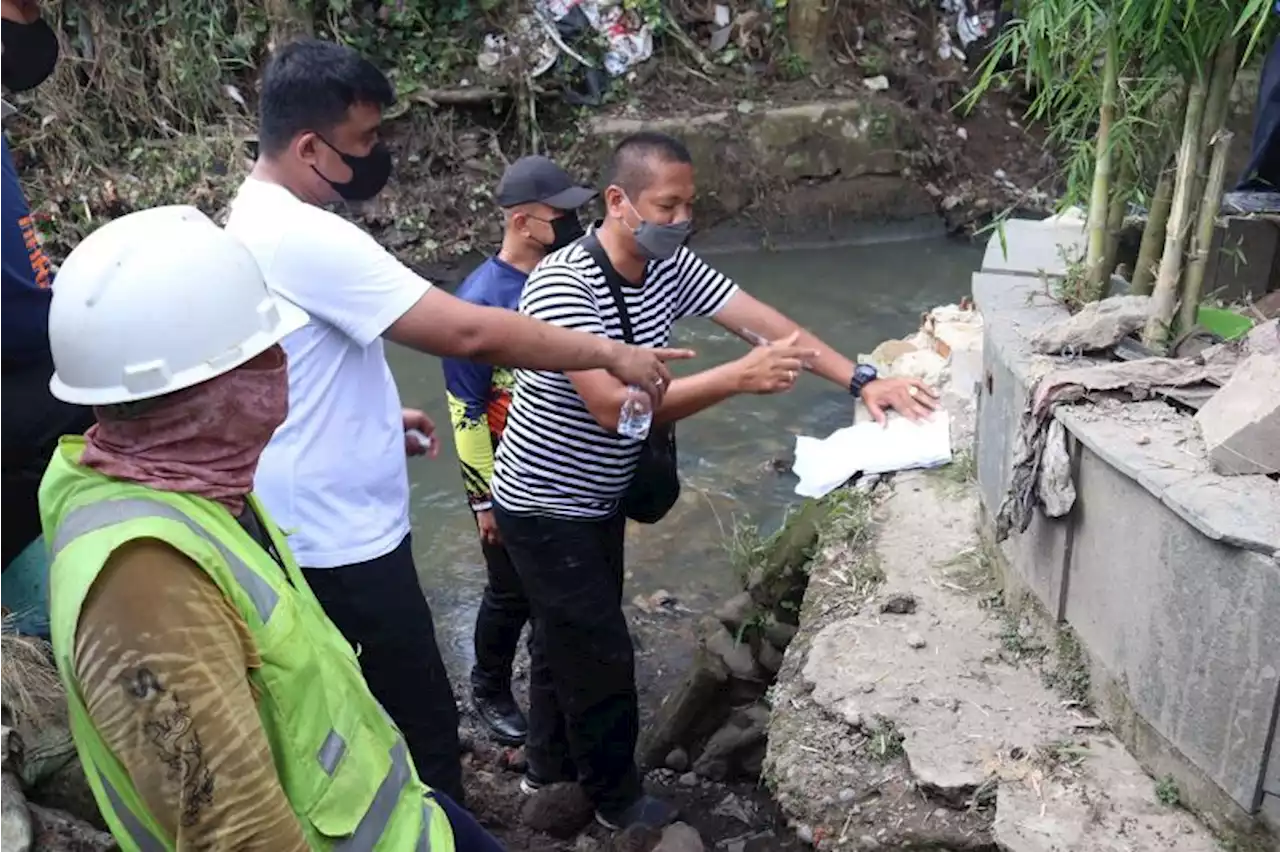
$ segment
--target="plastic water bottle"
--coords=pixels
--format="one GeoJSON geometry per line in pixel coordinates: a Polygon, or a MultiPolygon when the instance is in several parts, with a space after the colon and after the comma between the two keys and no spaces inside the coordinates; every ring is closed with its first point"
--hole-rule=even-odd
{"type": "Polygon", "coordinates": [[[650,430],[653,418],[652,404],[649,395],[637,386],[629,386],[619,414],[618,427],[618,434],[637,440],[646,438],[650,430]]]}

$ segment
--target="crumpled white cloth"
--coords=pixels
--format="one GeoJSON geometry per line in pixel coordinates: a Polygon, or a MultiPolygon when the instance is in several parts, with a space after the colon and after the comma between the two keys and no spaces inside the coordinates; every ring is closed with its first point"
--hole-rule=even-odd
{"type": "Polygon", "coordinates": [[[929,420],[916,422],[891,414],[887,428],[871,421],[837,430],[825,439],[797,436],[793,472],[800,478],[794,493],[804,497],[822,497],[844,484],[856,473],[872,474],[915,468],[937,467],[952,461],[949,414],[938,409],[929,420]]]}

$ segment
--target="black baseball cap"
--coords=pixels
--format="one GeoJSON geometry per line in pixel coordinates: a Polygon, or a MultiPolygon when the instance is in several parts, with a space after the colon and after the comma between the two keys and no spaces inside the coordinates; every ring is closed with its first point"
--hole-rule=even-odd
{"type": "Polygon", "coordinates": [[[495,191],[495,199],[500,207],[506,208],[529,203],[541,203],[561,211],[575,211],[597,196],[598,192],[590,188],[577,185],[566,171],[551,160],[542,156],[526,156],[512,163],[505,171],[495,191]]]}

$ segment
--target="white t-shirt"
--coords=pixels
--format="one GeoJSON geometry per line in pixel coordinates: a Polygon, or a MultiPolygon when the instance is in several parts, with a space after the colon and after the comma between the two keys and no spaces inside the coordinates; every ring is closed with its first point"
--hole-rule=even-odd
{"type": "MultiPolygon", "coordinates": [[[[497,454],[491,488],[495,499],[505,511],[573,519],[601,519],[612,515],[633,476],[643,443],[601,428],[565,373],[517,369],[515,392],[497,454]]],[[[739,291],[734,282],[705,263],[693,252],[683,247],[671,259],[647,265],[643,286],[622,287],[637,345],[656,347],[667,346],[673,322],[688,317],[712,317],[739,291]]],[[[582,245],[576,243],[544,258],[531,274],[521,294],[520,312],[556,325],[620,340],[624,339],[618,311],[603,272],[582,245]]]]}
{"type": "Polygon", "coordinates": [[[310,312],[311,322],[282,341],[288,357],[289,413],[261,457],[254,487],[277,523],[290,534],[289,543],[300,565],[317,568],[339,567],[370,560],[391,552],[409,532],[409,493],[400,397],[385,357],[381,334],[423,296],[431,285],[404,265],[356,225],[331,212],[304,202],[282,187],[251,178],[245,181],[232,203],[227,230],[244,242],[256,257],[270,290],[310,312]]]}

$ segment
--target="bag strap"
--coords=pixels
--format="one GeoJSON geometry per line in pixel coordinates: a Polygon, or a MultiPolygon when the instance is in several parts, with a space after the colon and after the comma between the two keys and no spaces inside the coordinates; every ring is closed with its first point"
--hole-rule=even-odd
{"type": "Polygon", "coordinates": [[[579,244],[592,258],[601,271],[615,303],[624,340],[628,344],[635,345],[633,330],[621,284],[621,276],[609,259],[596,233],[593,231],[580,240],[579,244]]]}

